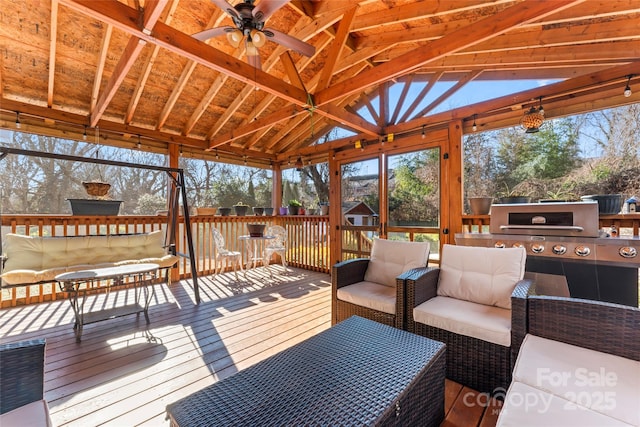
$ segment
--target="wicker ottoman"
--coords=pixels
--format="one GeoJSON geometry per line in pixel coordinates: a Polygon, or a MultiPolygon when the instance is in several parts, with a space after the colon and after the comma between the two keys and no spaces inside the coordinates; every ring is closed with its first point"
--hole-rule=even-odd
{"type": "Polygon", "coordinates": [[[305,426],[404,425],[438,426],[444,418],[445,347],[442,343],[359,317],[354,316],[327,330],[236,374],[167,406],[167,413],[173,426],[220,425],[247,426],[305,426]]]}

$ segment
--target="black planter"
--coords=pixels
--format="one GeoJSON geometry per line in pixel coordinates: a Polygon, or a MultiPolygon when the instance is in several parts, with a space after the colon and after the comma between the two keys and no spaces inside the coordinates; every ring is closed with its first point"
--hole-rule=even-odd
{"type": "Polygon", "coordinates": [[[291,215],[298,215],[299,213],[299,206],[288,206],[288,214],[291,215]]]}
{"type": "Polygon", "coordinates": [[[73,216],[74,215],[84,215],[95,216],[100,215],[104,216],[111,215],[118,215],[122,201],[116,200],[105,200],[83,199],[67,199],[70,203],[73,216]]]}
{"type": "Polygon", "coordinates": [[[231,208],[229,207],[219,207],[218,209],[218,213],[222,216],[229,216],[231,211],[231,208]]]}
{"type": "Polygon", "coordinates": [[[623,198],[621,194],[614,194],[610,195],[588,195],[580,197],[584,201],[593,200],[598,202],[598,206],[599,214],[610,215],[618,214],[622,207],[623,198]]]}
{"type": "Polygon", "coordinates": [[[515,197],[502,197],[498,199],[498,203],[501,204],[525,203],[531,203],[531,198],[529,197],[517,196],[515,197]]]}
{"type": "Polygon", "coordinates": [[[234,205],[234,211],[235,209],[236,216],[245,216],[247,212],[247,210],[249,206],[245,205],[234,205]]]}

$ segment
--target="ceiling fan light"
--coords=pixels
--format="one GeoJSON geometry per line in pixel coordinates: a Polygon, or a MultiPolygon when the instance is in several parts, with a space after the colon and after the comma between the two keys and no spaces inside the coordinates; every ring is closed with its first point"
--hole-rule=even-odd
{"type": "Polygon", "coordinates": [[[266,36],[261,32],[257,30],[253,29],[252,31],[251,29],[251,40],[255,47],[259,48],[263,46],[266,42],[266,36]]]}
{"type": "Polygon", "coordinates": [[[230,44],[235,48],[239,47],[240,43],[242,40],[243,36],[242,32],[238,30],[233,30],[235,31],[227,32],[226,35],[227,39],[230,44]]]}

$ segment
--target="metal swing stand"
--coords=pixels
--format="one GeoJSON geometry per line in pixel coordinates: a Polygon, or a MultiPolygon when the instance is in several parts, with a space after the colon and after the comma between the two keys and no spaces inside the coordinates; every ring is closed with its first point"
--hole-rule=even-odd
{"type": "MultiPolygon", "coordinates": [[[[185,182],[183,169],[132,163],[94,158],[90,158],[29,150],[0,146],[0,162],[9,154],[11,154],[87,163],[102,164],[113,166],[126,167],[166,172],[171,181],[171,189],[169,197],[169,207],[167,227],[165,238],[165,245],[172,254],[189,259],[192,276],[195,300],[197,304],[201,302],[198,282],[197,267],[194,250],[188,203],[185,187],[185,182]],[[181,196],[184,212],[183,216],[188,254],[178,253],[175,244],[179,212],[179,200],[181,196]]],[[[2,237],[0,232],[0,247],[2,247],[2,237]]],[[[0,219],[2,214],[0,210],[0,219]]]]}

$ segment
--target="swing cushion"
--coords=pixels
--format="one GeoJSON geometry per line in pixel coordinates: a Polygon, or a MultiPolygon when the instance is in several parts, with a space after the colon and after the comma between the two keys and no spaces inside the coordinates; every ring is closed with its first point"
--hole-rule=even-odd
{"type": "Polygon", "coordinates": [[[3,285],[22,285],[53,281],[56,275],[66,272],[128,264],[143,263],[156,263],[162,268],[169,268],[176,264],[178,257],[167,253],[164,247],[164,231],[159,230],[149,233],[122,235],[47,237],[27,236],[9,233],[3,241],[3,254],[5,261],[1,276],[3,285]]]}

